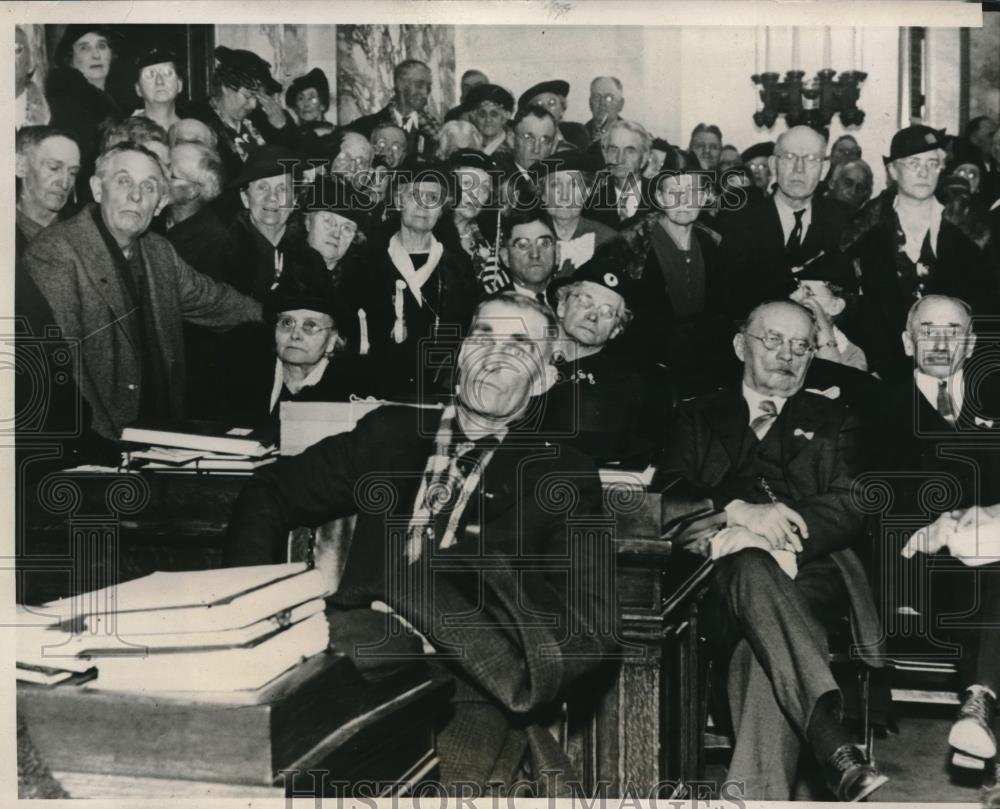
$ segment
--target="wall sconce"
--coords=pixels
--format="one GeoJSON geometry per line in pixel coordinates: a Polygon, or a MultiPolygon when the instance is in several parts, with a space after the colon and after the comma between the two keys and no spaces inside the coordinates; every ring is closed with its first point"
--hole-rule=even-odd
{"type": "Polygon", "coordinates": [[[834,114],[839,114],[841,123],[845,126],[856,126],[864,122],[865,114],[857,105],[860,95],[860,85],[867,77],[866,73],[857,70],[845,71],[836,78],[836,71],[827,68],[818,72],[812,81],[806,83],[804,70],[789,70],[782,81],[778,72],[768,72],[752,75],[751,80],[760,87],[759,96],[763,106],[752,116],[756,126],[769,128],[773,126],[779,115],[784,115],[789,126],[808,125],[816,128],[829,126],[834,114]]]}

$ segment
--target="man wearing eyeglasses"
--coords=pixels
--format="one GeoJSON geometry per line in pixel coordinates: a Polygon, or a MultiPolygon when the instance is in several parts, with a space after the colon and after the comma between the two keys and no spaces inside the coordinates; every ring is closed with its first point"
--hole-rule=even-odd
{"type": "Polygon", "coordinates": [[[358,514],[345,566],[327,612],[331,641],[364,671],[422,656],[422,647],[439,652],[423,659],[441,675],[453,677],[456,689],[449,711],[442,711],[436,747],[441,763],[440,781],[452,792],[460,781],[483,786],[489,781],[509,782],[525,757],[536,771],[545,760],[569,763],[541,721],[568,686],[597,667],[614,646],[613,638],[591,618],[607,606],[609,534],[592,526],[602,515],[600,484],[592,460],[527,428],[533,409],[556,379],[552,359],[555,313],[531,299],[507,291],[478,305],[468,335],[457,348],[457,391],[443,410],[385,406],[369,414],[351,431],[325,439],[297,456],[284,458],[254,477],[235,502],[224,559],[227,566],[283,562],[289,529],[358,514]],[[396,614],[424,640],[402,630],[396,614]],[[383,603],[383,612],[369,610],[373,602],[383,603]]]}
{"type": "Polygon", "coordinates": [[[546,292],[556,270],[557,247],[555,229],[549,216],[540,206],[527,210],[514,210],[503,219],[501,224],[502,238],[499,256],[511,279],[511,291],[534,299],[543,305],[547,305],[546,292]]]}
{"type": "Polygon", "coordinates": [[[559,136],[556,121],[546,107],[535,105],[520,109],[512,120],[508,130],[508,143],[511,155],[501,155],[498,159],[498,165],[504,173],[504,180],[518,174],[530,182],[534,179],[529,170],[536,162],[547,158],[553,153],[559,136]]]}
{"type": "Polygon", "coordinates": [[[905,379],[912,370],[899,339],[910,306],[925,295],[938,293],[958,297],[972,304],[977,313],[996,312],[996,300],[986,256],[957,226],[943,218],[944,207],[934,196],[946,155],[943,132],[921,125],[914,125],[898,131],[891,140],[890,154],[884,158],[887,172],[894,185],[866,205],[843,234],[842,246],[855,265],[861,284],[863,318],[868,328],[862,343],[872,368],[884,379],[905,379]]]}
{"type": "Polygon", "coordinates": [[[887,780],[865,758],[839,720],[841,694],[828,666],[827,632],[849,609],[861,653],[871,665],[881,665],[876,654],[881,630],[860,562],[851,547],[859,538],[863,521],[850,496],[857,471],[857,418],[838,402],[802,389],[816,346],[816,327],[809,310],[795,302],[765,303],[755,308],[732,344],[743,366],[742,387],[697,398],[678,408],[665,466],[676,469],[724,515],[725,527],[710,539],[709,548],[716,562],[705,630],[714,657],[729,668],[729,696],[736,738],[727,780],[746,783],[745,799],[790,800],[802,738],[825,769],[830,790],[842,801],[861,800],[887,780]]]}
{"type": "Polygon", "coordinates": [[[973,354],[976,342],[970,305],[961,299],[934,294],[925,296],[911,307],[902,339],[906,355],[912,359],[912,376],[892,387],[885,409],[883,460],[886,470],[904,474],[894,478],[892,510],[898,514],[924,514],[933,506],[925,494],[927,485],[944,485],[952,494],[948,505],[928,531],[914,532],[902,550],[903,560],[887,558],[893,581],[926,581],[930,586],[920,593],[921,603],[907,603],[924,615],[939,642],[957,644],[961,655],[959,666],[963,703],[949,737],[955,764],[981,770],[996,754],[996,708],[1000,687],[1000,632],[1000,589],[996,574],[997,564],[975,559],[975,523],[967,527],[972,533],[967,544],[952,536],[958,527],[952,510],[987,506],[1000,500],[1000,395],[991,358],[973,354]],[[962,622],[942,626],[937,616],[962,615],[962,622]],[[957,559],[972,567],[989,564],[983,575],[953,562],[957,559]],[[947,545],[950,554],[935,555],[947,545]]]}
{"type": "Polygon", "coordinates": [[[522,93],[518,101],[518,108],[523,109],[533,105],[541,106],[549,110],[558,127],[557,143],[553,151],[572,149],[586,150],[592,141],[584,125],[576,122],[562,121],[566,111],[570,83],[559,79],[540,82],[522,93]]]}
{"type": "Polygon", "coordinates": [[[720,248],[729,314],[735,318],[742,318],[761,301],[785,297],[795,286],[795,275],[798,269],[821,254],[838,254],[838,239],[852,212],[846,204],[816,194],[825,163],[826,143],[823,135],[806,126],[791,127],[779,136],[768,162],[770,173],[776,182],[774,193],[761,204],[748,205],[742,210],[727,214],[725,232],[720,248]]]}
{"type": "Polygon", "coordinates": [[[620,120],[620,114],[625,102],[622,83],[618,78],[611,76],[601,76],[593,79],[590,86],[589,106],[593,117],[584,125],[592,143],[600,140],[611,125],[620,120]]]}

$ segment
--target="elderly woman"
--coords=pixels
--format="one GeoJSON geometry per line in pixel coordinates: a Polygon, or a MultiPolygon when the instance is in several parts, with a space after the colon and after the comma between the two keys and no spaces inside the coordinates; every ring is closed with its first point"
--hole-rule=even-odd
{"type": "Polygon", "coordinates": [[[322,69],[314,68],[304,75],[294,79],[285,92],[285,103],[287,108],[293,111],[301,130],[319,135],[325,135],[331,133],[335,127],[325,118],[330,105],[330,92],[328,79],[322,69]]]}
{"type": "Polygon", "coordinates": [[[555,278],[566,278],[591,259],[596,249],[616,236],[616,232],[613,228],[583,215],[584,204],[596,173],[601,167],[599,159],[592,154],[566,150],[532,166],[531,172],[536,176],[544,207],[551,217],[555,227],[559,250],[558,267],[555,278]]]}
{"type": "Polygon", "coordinates": [[[77,180],[77,194],[82,201],[91,199],[89,182],[99,150],[100,130],[107,122],[117,120],[122,114],[122,106],[112,92],[111,74],[114,61],[111,31],[105,26],[99,25],[69,24],[55,51],[54,65],[46,80],[46,95],[51,112],[51,125],[72,135],[81,148],[81,167],[77,180]]]}
{"type": "Polygon", "coordinates": [[[404,173],[398,178],[394,203],[399,213],[399,228],[387,239],[371,240],[364,258],[351,268],[343,282],[356,292],[355,303],[366,312],[361,342],[366,334],[373,358],[377,357],[396,394],[410,396],[428,388],[417,381],[426,374],[425,383],[445,384],[443,380],[435,380],[435,369],[427,366],[425,350],[442,339],[446,346],[468,326],[478,295],[476,284],[465,257],[450,249],[435,237],[434,230],[447,208],[446,168],[439,166],[430,166],[413,174],[404,173]]]}
{"type": "Polygon", "coordinates": [[[250,51],[229,49],[221,46],[215,49],[216,68],[212,80],[211,96],[207,101],[192,107],[191,115],[207,124],[215,132],[218,142],[217,147],[228,177],[236,177],[254,150],[268,143],[292,147],[297,141],[296,127],[290,125],[284,111],[271,94],[278,85],[270,73],[270,64],[250,51]],[[265,118],[252,122],[249,117],[259,106],[265,114],[265,118]]]}
{"type": "Polygon", "coordinates": [[[474,150],[481,151],[483,146],[483,138],[478,129],[472,124],[465,121],[456,120],[446,122],[440,129],[438,135],[439,140],[435,158],[442,161],[448,159],[453,152],[460,150],[474,150]]]}
{"type": "Polygon", "coordinates": [[[307,255],[312,262],[326,271],[334,288],[338,287],[347,267],[355,258],[355,254],[365,242],[365,236],[359,228],[364,217],[368,200],[349,184],[339,177],[324,176],[317,179],[304,193],[301,204],[306,235],[307,255]]]}
{"type": "Polygon", "coordinates": [[[227,259],[223,277],[236,288],[262,301],[281,278],[286,254],[301,251],[303,244],[301,223],[293,218],[294,209],[295,155],[282,147],[268,145],[256,150],[231,185],[239,190],[239,196],[244,208],[229,226],[225,253],[227,259]]]}
{"type": "Polygon", "coordinates": [[[140,56],[135,62],[135,92],[143,103],[142,107],[133,111],[132,116],[145,116],[156,123],[166,131],[183,118],[177,113],[177,100],[183,90],[184,84],[180,72],[180,60],[176,53],[170,50],[155,47],[140,56]]]}

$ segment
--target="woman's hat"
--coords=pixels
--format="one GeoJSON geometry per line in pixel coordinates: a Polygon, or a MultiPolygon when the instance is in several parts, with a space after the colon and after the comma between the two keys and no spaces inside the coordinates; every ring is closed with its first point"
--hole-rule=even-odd
{"type": "Polygon", "coordinates": [[[309,88],[317,89],[321,105],[325,108],[329,108],[330,102],[330,92],[328,79],[323,71],[319,68],[314,68],[304,75],[294,79],[285,93],[285,104],[290,109],[294,109],[298,94],[309,88]]]}
{"type": "Polygon", "coordinates": [[[96,33],[106,38],[114,52],[116,36],[109,26],[101,24],[69,24],[66,28],[55,50],[54,59],[55,64],[68,64],[75,42],[88,33],[96,33]]]}

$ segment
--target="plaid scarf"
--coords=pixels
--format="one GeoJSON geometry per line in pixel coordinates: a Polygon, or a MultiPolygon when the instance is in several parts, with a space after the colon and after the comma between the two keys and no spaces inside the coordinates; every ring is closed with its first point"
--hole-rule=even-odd
{"type": "Polygon", "coordinates": [[[405,555],[410,564],[420,560],[425,545],[435,539],[435,518],[447,514],[447,524],[438,542],[438,548],[449,548],[457,542],[456,535],[461,517],[481,478],[483,470],[489,462],[506,433],[487,436],[475,442],[462,435],[456,436],[456,405],[450,404],[443,413],[435,439],[435,449],[426,462],[420,487],[415,500],[414,512],[409,522],[405,555]]]}

